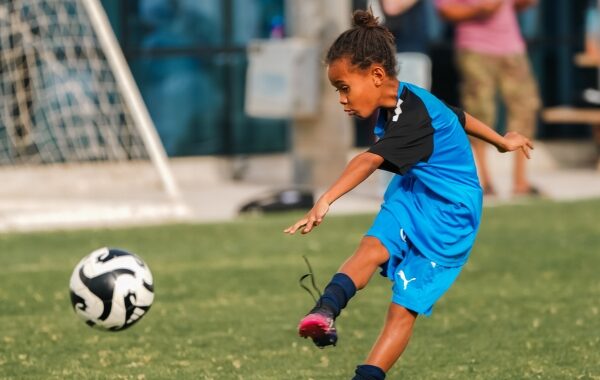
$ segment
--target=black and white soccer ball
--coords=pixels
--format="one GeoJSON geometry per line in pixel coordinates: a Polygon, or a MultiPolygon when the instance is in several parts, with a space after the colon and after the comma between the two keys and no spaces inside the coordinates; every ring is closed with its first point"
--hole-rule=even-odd
{"type": "Polygon", "coordinates": [[[151,271],[141,258],[134,254],[122,250],[104,247],[92,252],[78,263],[73,272],[70,281],[70,295],[73,308],[77,315],[90,326],[112,331],[117,331],[125,329],[131,326],[141,319],[149,310],[154,299],[154,286],[151,271]]]}

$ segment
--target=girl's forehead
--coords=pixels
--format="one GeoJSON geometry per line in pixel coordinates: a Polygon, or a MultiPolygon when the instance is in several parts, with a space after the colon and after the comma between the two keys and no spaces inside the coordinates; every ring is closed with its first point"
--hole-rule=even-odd
{"type": "Polygon", "coordinates": [[[356,66],[352,64],[348,58],[341,58],[329,63],[328,68],[328,74],[330,78],[337,77],[335,78],[345,77],[350,75],[354,75],[359,74],[361,70],[356,66]]]}
{"type": "Polygon", "coordinates": [[[346,58],[341,58],[333,61],[329,63],[328,69],[331,71],[349,71],[351,65],[350,61],[346,58]]]}

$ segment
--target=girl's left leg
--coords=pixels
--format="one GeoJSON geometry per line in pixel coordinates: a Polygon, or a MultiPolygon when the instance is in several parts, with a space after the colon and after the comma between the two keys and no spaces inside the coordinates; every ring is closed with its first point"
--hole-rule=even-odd
{"type": "Polygon", "coordinates": [[[391,303],[387,315],[385,324],[377,340],[371,350],[365,363],[371,365],[376,366],[387,372],[401,355],[404,351],[410,339],[417,316],[417,313],[395,303],[391,303]]]}
{"type": "Polygon", "coordinates": [[[404,351],[408,344],[418,314],[395,303],[391,303],[388,312],[384,326],[378,338],[372,348],[364,364],[357,367],[353,380],[374,379],[383,380],[387,371],[391,368],[404,351]]]}

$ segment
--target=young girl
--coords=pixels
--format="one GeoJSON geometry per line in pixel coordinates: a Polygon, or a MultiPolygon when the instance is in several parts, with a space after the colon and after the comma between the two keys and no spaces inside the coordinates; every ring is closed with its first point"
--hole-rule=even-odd
{"type": "Polygon", "coordinates": [[[528,158],[533,146],[529,140],[517,133],[511,133],[501,136],[479,121],[461,110],[450,107],[422,88],[397,80],[394,39],[369,11],[355,11],[354,26],[341,34],[329,49],[326,59],[329,80],[339,93],[339,101],[348,115],[363,118],[377,118],[375,133],[379,139],[369,150],[354,157],[338,179],[318,200],[307,215],[283,232],[293,234],[299,230],[305,235],[321,224],[332,203],[362,182],[378,168],[396,173],[388,187],[381,209],[356,251],[335,274],[315,306],[301,321],[298,328],[301,337],[310,337],[319,348],[336,344],[337,336],[334,321],[354,294],[365,286],[378,267],[393,283],[393,294],[384,327],[365,362],[357,367],[354,379],[382,379],[406,348],[418,314],[430,315],[434,304],[452,285],[467,260],[478,229],[482,206],[482,195],[467,135],[474,136],[493,145],[501,152],[522,150],[528,158]]]}

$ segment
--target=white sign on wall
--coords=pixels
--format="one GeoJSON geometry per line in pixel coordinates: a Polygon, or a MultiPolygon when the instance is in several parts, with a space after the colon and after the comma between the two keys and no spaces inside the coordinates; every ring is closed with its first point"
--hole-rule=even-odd
{"type": "Polygon", "coordinates": [[[315,116],[318,110],[321,65],[320,65],[318,45],[307,40],[298,38],[286,38],[284,39],[252,40],[248,47],[248,54],[249,60],[246,80],[245,111],[249,116],[264,118],[298,118],[315,116]]]}

